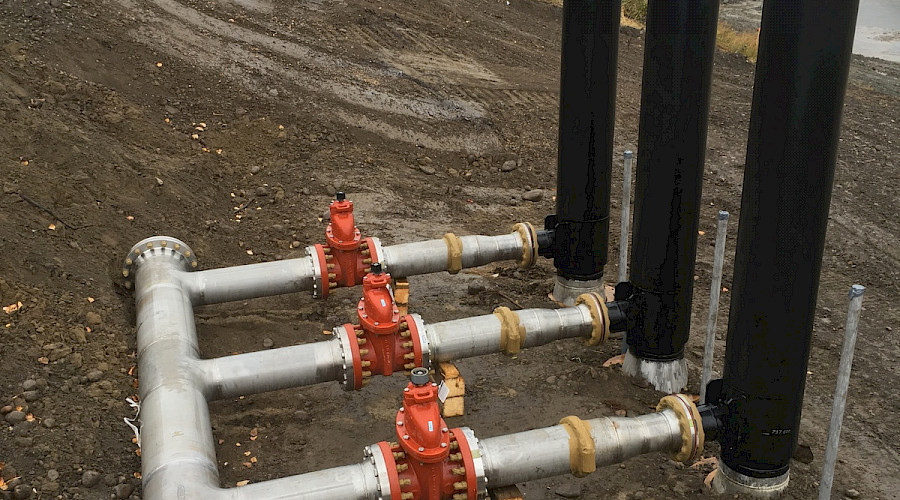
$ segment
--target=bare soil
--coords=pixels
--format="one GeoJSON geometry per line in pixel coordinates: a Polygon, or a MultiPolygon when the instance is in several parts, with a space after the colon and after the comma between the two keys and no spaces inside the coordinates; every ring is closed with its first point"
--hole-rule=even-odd
{"type": "MultiPolygon", "coordinates": [[[[164,233],[189,242],[205,269],[300,256],[304,245],[322,240],[324,207],[338,188],[356,202],[358,227],[388,244],[456,233],[504,233],[517,221],[539,222],[553,210],[561,10],[532,1],[236,0],[2,0],[0,9],[0,303],[23,305],[0,322],[0,406],[8,405],[0,435],[0,473],[8,488],[0,497],[81,499],[140,498],[140,459],[123,418],[133,413],[125,399],[136,394],[134,305],[118,274],[127,249],[144,237],[164,233]],[[520,196],[529,188],[544,190],[542,201],[524,201],[520,196]],[[31,416],[22,423],[6,423],[17,407],[31,416]],[[510,173],[498,169],[509,158],[522,162],[510,173]],[[235,207],[245,203],[249,206],[237,220],[235,207]]],[[[894,499],[900,495],[898,338],[900,287],[900,171],[897,167],[900,108],[898,65],[856,58],[847,97],[800,441],[810,451],[794,463],[787,498],[813,499],[820,471],[849,287],[856,282],[868,286],[833,498],[853,488],[864,498],[894,499]]],[[[365,445],[390,437],[402,380],[398,377],[377,379],[362,392],[343,393],[335,383],[214,403],[211,410],[223,487],[357,462],[365,445]]],[[[497,355],[458,362],[468,387],[465,416],[449,420],[486,437],[554,424],[570,413],[585,417],[649,412],[661,395],[601,363],[619,350],[615,342],[593,349],[573,340],[526,351],[515,360],[497,355]]],[[[694,308],[694,334],[687,351],[691,391],[697,392],[717,209],[728,209],[737,222],[754,67],[739,57],[719,53],[715,68],[694,308]]],[[[277,347],[323,339],[321,331],[351,318],[358,290],[341,289],[324,303],[302,294],[201,308],[196,313],[204,356],[260,350],[266,337],[277,347]]],[[[550,307],[553,267],[546,261],[524,272],[507,262],[461,273],[412,279],[411,309],[431,322],[489,313],[494,306],[550,307]],[[487,290],[469,295],[469,283],[483,284],[487,290]]],[[[528,498],[555,498],[572,486],[585,499],[698,498],[710,495],[703,481],[711,465],[692,470],[654,453],[579,479],[567,476],[524,484],[528,498]]],[[[643,33],[622,29],[616,149],[636,149],[643,33]]],[[[719,324],[718,361],[721,365],[729,294],[725,292],[719,324]]],[[[615,276],[618,219],[613,219],[608,277],[615,276]]],[[[726,258],[725,287],[730,287],[733,237],[726,258]]],[[[613,200],[619,199],[621,174],[616,171],[613,200]]]]}

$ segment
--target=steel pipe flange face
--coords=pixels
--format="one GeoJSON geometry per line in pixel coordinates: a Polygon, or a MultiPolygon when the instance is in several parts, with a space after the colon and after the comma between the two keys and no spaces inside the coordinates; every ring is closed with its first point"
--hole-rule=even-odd
{"type": "Polygon", "coordinates": [[[152,256],[159,255],[167,255],[180,261],[186,271],[195,270],[198,266],[198,261],[194,253],[186,243],[176,238],[165,236],[154,236],[140,241],[132,247],[124,261],[122,272],[125,288],[131,288],[134,272],[140,262],[152,256]]]}
{"type": "Polygon", "coordinates": [[[431,368],[431,359],[430,345],[426,333],[426,328],[424,322],[419,314],[413,313],[405,316],[411,339],[413,343],[413,348],[416,359],[422,367],[431,368]]]}
{"type": "Polygon", "coordinates": [[[459,444],[459,450],[462,454],[463,462],[466,469],[466,478],[468,486],[468,494],[469,498],[479,498],[487,493],[487,487],[483,460],[480,448],[478,446],[478,440],[471,429],[467,427],[463,427],[450,430],[459,444]]]}
{"type": "Polygon", "coordinates": [[[354,376],[354,356],[352,347],[355,343],[351,339],[344,325],[333,328],[333,335],[338,339],[342,358],[342,373],[341,388],[347,391],[355,390],[356,380],[354,376]]]}
{"type": "Polygon", "coordinates": [[[538,253],[538,246],[536,232],[532,224],[526,222],[516,224],[513,228],[519,235],[522,240],[523,246],[523,254],[520,260],[517,261],[517,265],[524,268],[532,266],[537,259],[538,253]]]}
{"type": "Polygon", "coordinates": [[[383,248],[379,239],[375,237],[366,238],[370,252],[370,257],[373,262],[378,262],[382,264],[383,268],[383,272],[389,272],[388,267],[383,261],[384,255],[383,248]]]}
{"type": "Polygon", "coordinates": [[[385,456],[380,443],[365,447],[365,458],[375,467],[376,484],[378,491],[378,495],[377,500],[392,500],[391,478],[385,456]]]}
{"type": "Polygon", "coordinates": [[[328,296],[330,289],[328,266],[328,258],[326,257],[325,248],[321,245],[317,244],[309,246],[306,250],[312,261],[313,267],[313,297],[325,299],[328,296]]]}

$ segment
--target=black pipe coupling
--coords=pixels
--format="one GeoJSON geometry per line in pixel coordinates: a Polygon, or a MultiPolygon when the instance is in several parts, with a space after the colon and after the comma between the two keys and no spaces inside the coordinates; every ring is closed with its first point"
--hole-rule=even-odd
{"type": "Polygon", "coordinates": [[[609,227],[609,217],[604,217],[599,219],[579,221],[561,221],[555,213],[545,217],[545,231],[553,237],[547,241],[548,245],[539,245],[539,255],[554,260],[554,265],[561,277],[585,281],[602,278],[603,268],[607,261],[606,240],[609,227]]]}
{"type": "Polygon", "coordinates": [[[632,354],[641,359],[656,361],[671,361],[682,359],[687,338],[672,334],[678,330],[675,304],[676,296],[672,294],[665,294],[641,289],[630,282],[622,282],[615,286],[615,302],[623,302],[628,304],[624,321],[628,347],[632,354]]]}

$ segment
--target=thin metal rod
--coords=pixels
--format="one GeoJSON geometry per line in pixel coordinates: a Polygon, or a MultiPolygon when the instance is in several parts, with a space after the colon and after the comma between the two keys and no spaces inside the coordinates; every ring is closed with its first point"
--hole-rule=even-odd
{"type": "Polygon", "coordinates": [[[625,150],[624,155],[623,190],[622,197],[621,226],[619,245],[618,283],[627,281],[628,249],[628,242],[630,219],[630,202],[633,153],[631,150],[625,150]]]}
{"type": "Polygon", "coordinates": [[[834,476],[834,471],[846,402],[854,352],[865,287],[860,285],[852,285],[849,294],[849,303],[842,354],[840,361],[825,454],[822,479],[820,484],[818,500],[830,500],[834,476]]]}
{"type": "Polygon", "coordinates": [[[729,212],[722,210],[718,212],[718,217],[714,257],[712,279],[710,291],[710,301],[703,361],[700,391],[700,398],[701,404],[706,402],[706,388],[711,378],[714,363],[715,337],[723,271],[727,227],[729,212]]]}

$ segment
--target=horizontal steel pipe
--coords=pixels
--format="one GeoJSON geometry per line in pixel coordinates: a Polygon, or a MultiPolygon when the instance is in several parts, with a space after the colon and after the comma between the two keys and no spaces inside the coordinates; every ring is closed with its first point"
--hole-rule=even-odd
{"type": "MultiPolygon", "coordinates": [[[[484,462],[486,481],[492,487],[499,487],[570,473],[570,455],[569,434],[562,425],[479,440],[479,445],[484,462]]],[[[671,409],[660,412],[632,418],[608,417],[595,419],[588,421],[594,443],[596,466],[615,464],[642,454],[653,452],[676,452],[683,444],[682,433],[676,413],[671,409]]]]}
{"type": "Polygon", "coordinates": [[[180,274],[179,278],[189,292],[195,305],[204,305],[304,291],[309,291],[313,289],[314,270],[311,258],[308,256],[299,258],[200,271],[180,274]]]}
{"type": "Polygon", "coordinates": [[[198,363],[198,369],[204,385],[204,392],[208,400],[214,400],[296,387],[300,387],[324,382],[341,380],[343,362],[340,345],[336,338],[331,340],[316,342],[213,359],[203,360],[198,363]]]}
{"type": "MultiPolygon", "coordinates": [[[[446,239],[439,239],[388,246],[383,248],[384,255],[383,260],[384,269],[395,277],[405,277],[446,271],[450,270],[451,260],[450,250],[446,239]]],[[[476,267],[498,261],[521,259],[525,250],[523,240],[517,232],[504,235],[490,236],[475,235],[458,237],[461,247],[460,263],[462,268],[476,267]]]]}
{"type": "MultiPolygon", "coordinates": [[[[480,316],[426,325],[426,332],[431,350],[432,361],[443,362],[501,352],[502,323],[495,314],[480,316]]],[[[513,312],[518,316],[519,324],[525,328],[523,347],[534,347],[564,338],[589,337],[592,331],[592,321],[589,309],[585,304],[570,308],[558,309],[526,309],[513,312]]]]}

